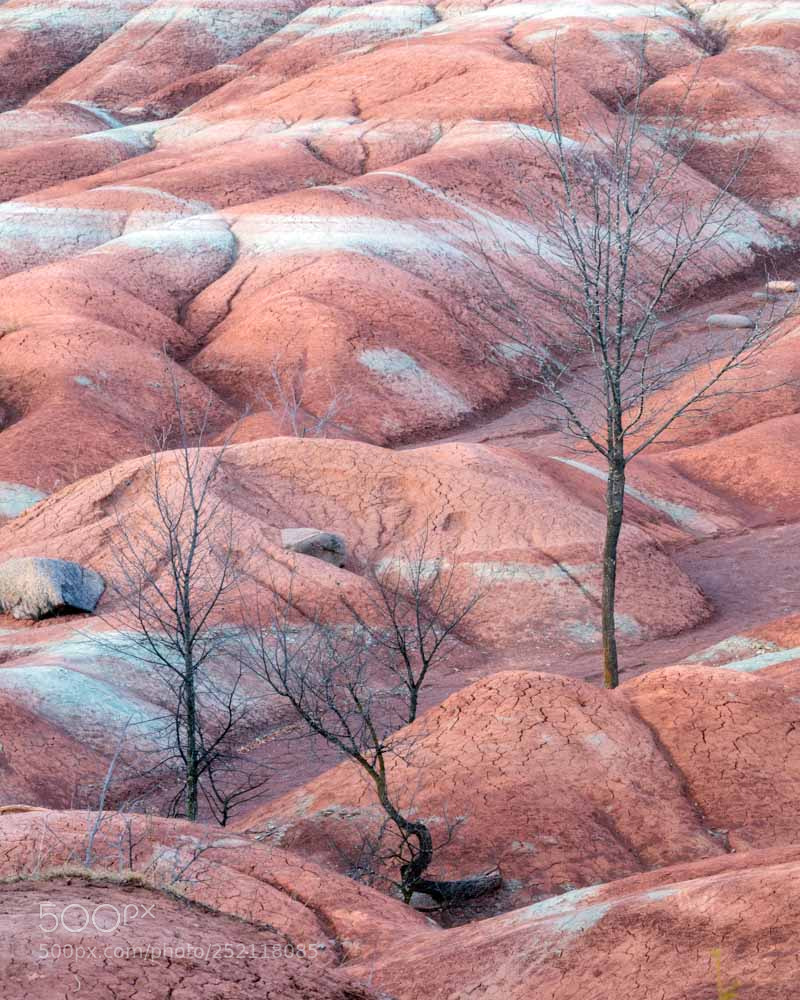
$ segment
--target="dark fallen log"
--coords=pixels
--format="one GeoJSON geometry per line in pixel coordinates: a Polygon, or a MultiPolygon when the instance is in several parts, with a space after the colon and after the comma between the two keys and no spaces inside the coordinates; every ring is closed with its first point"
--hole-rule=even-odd
{"type": "Polygon", "coordinates": [[[427,895],[440,905],[456,905],[481,896],[500,888],[502,884],[502,876],[498,867],[486,872],[470,876],[457,880],[440,880],[420,878],[413,883],[413,892],[427,895]]]}

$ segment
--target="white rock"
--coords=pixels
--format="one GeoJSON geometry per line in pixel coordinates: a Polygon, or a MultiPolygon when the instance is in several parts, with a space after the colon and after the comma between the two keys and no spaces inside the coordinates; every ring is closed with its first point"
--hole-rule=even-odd
{"type": "Polygon", "coordinates": [[[715,327],[732,329],[747,328],[752,328],[754,324],[753,320],[746,316],[738,314],[714,314],[708,317],[707,322],[708,326],[715,327]]]}
{"type": "Polygon", "coordinates": [[[773,281],[769,281],[766,286],[767,291],[775,293],[795,293],[799,290],[795,281],[775,280],[773,281]]]}

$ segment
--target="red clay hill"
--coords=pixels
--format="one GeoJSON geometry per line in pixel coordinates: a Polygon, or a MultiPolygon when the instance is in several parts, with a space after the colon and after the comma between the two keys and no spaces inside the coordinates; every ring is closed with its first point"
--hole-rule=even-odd
{"type": "MultiPolygon", "coordinates": [[[[88,813],[86,788],[102,785],[122,728],[164,711],[163,691],[127,636],[111,626],[120,607],[109,585],[92,615],[0,621],[0,993],[5,997],[150,997],[538,999],[789,1000],[797,995],[800,637],[797,574],[800,552],[799,176],[800,8],[772,0],[380,0],[376,3],[240,0],[10,0],[0,6],[0,559],[39,557],[73,561],[113,580],[125,524],[153,521],[150,451],[171,439],[170,396],[178,387],[190,434],[203,429],[205,468],[228,442],[213,494],[250,566],[235,600],[213,624],[233,627],[268,587],[341,625],[344,601],[368,618],[376,596],[371,578],[428,532],[463,598],[486,591],[445,668],[433,674],[419,717],[405,732],[415,757],[390,764],[389,779],[404,807],[447,842],[430,871],[449,878],[500,867],[502,888],[453,914],[424,914],[355,879],[352,859],[383,821],[357,769],[299,739],[294,717],[248,676],[243,687],[265,714],[239,751],[273,768],[265,790],[224,830],[149,814],[147,803],[88,813]],[[549,411],[495,358],[515,359],[514,330],[536,326],[542,352],[559,350],[558,315],[535,294],[536,252],[552,263],[554,164],[540,141],[556,49],[565,134],[584,141],[636,85],[630,70],[643,31],[649,36],[642,108],[654,143],[688,84],[696,137],[672,184],[696,207],[721,194],[738,208],[736,229],[721,242],[708,241],[665,302],[663,334],[676,358],[708,337],[711,313],[755,318],[766,305],[781,316],[770,345],[736,380],[740,395],[676,425],[630,469],[617,607],[624,682],[614,693],[599,688],[599,606],[605,478],[601,462],[561,435],[549,411]],[[155,912],[154,922],[43,935],[39,907],[59,913],[155,912]],[[301,527],[339,535],[341,557],[329,562],[287,549],[284,533],[301,527]],[[514,302],[497,297],[498,268],[514,302]]],[[[656,275],[665,242],[678,237],[667,194],[657,208],[664,228],[635,261],[644,276],[656,275]]],[[[685,373],[656,402],[674,406],[691,397],[698,372],[685,373]]],[[[181,489],[173,452],[161,464],[166,491],[181,489]]],[[[164,564],[155,558],[146,571],[163,584],[164,564]]],[[[590,225],[588,205],[577,205],[577,225],[590,225]]]]}

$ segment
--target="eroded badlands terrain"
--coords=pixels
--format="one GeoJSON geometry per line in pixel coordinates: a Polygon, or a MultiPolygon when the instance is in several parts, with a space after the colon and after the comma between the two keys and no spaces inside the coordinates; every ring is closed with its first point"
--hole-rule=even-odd
{"type": "MultiPolygon", "coordinates": [[[[247,584],[228,620],[269,586],[336,617],[343,600],[368,613],[371,567],[389,564],[427,531],[450,556],[460,594],[491,582],[457,649],[423,694],[424,714],[409,727],[415,766],[394,760],[390,776],[402,799],[443,838],[457,816],[458,834],[435,857],[438,877],[500,868],[501,889],[436,920],[353,878],[352,856],[382,818],[355,766],[299,741],[285,712],[241,751],[274,769],[265,787],[227,830],[152,816],[109,814],[86,853],[96,816],[86,790],[103,781],[123,723],[145,722],[163,709],[159,685],[126,632],[109,630],[115,599],[109,588],[95,615],[0,621],[0,971],[3,997],[95,997],[531,998],[787,1000],[798,995],[800,734],[800,329],[791,296],[776,296],[782,317],[770,346],[746,374],[746,394],[677,424],[630,468],[617,604],[624,682],[613,693],[600,689],[599,614],[604,475],[600,462],[562,436],[543,402],[491,356],[513,357],[514,329],[557,323],[528,281],[552,224],[553,164],[537,142],[557,35],[563,127],[577,135],[607,119],[616,97],[629,92],[638,38],[649,34],[643,108],[655,131],[691,76],[690,110],[701,130],[675,182],[700,205],[736,172],[737,230],[705,248],[672,289],[662,319],[676,352],[708,335],[709,314],[757,315],[768,279],[800,280],[800,6],[781,0],[564,0],[320,3],[303,0],[6,0],[0,10],[0,557],[60,557],[113,578],[122,522],[155,518],[148,454],[169,423],[170,383],[177,384],[193,430],[203,419],[209,445],[230,441],[214,493],[250,557],[247,584]],[[157,915],[116,931],[115,946],[215,945],[218,961],[193,951],[177,960],[106,957],[103,929],[41,935],[40,905],[121,908],[128,902],[157,915]],[[309,525],[344,537],[344,566],[286,552],[282,531],[309,525]],[[83,947],[82,957],[40,958],[40,943],[83,947]],[[499,297],[489,260],[502,267],[515,302],[499,297]]],[[[691,393],[691,372],[666,390],[677,403],[691,393]]]]}

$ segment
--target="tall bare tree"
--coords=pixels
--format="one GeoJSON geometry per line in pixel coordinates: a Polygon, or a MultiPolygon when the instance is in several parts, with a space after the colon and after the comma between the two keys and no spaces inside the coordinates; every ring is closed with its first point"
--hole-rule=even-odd
{"type": "Polygon", "coordinates": [[[752,213],[733,193],[749,155],[741,157],[724,182],[715,186],[697,177],[686,164],[697,152],[699,129],[689,109],[696,76],[692,73],[672,106],[653,122],[645,110],[645,93],[652,77],[647,57],[647,36],[643,34],[625,92],[599,121],[568,130],[562,99],[556,45],[552,51],[550,87],[544,101],[547,129],[519,126],[519,142],[549,167],[544,182],[518,190],[518,200],[539,235],[521,246],[519,226],[507,241],[501,228],[489,246],[474,231],[475,265],[494,292],[497,308],[493,315],[482,307],[480,319],[492,323],[500,336],[491,359],[537,389],[558,419],[558,426],[604,460],[607,472],[605,536],[602,567],[602,636],[605,685],[615,688],[619,677],[615,616],[619,540],[624,518],[627,466],[666,432],[680,417],[733,391],[728,375],[751,364],[769,342],[777,321],[762,310],[747,325],[716,328],[687,342],[676,343],[661,318],[684,283],[696,287],[716,277],[711,254],[742,268],[743,233],[753,226],[752,213]],[[682,379],[677,396],[669,392],[682,379]]]}
{"type": "Polygon", "coordinates": [[[267,781],[263,771],[251,764],[240,748],[257,723],[253,696],[248,693],[238,647],[242,633],[223,623],[230,618],[243,566],[237,550],[232,513],[219,488],[227,446],[205,447],[209,407],[191,429],[176,379],[170,374],[173,418],[151,458],[144,504],[137,510],[116,509],[116,574],[110,582],[114,609],[108,616],[116,628],[125,632],[131,654],[162,683],[164,712],[154,732],[156,762],[150,772],[160,782],[166,774],[176,784],[169,810],[196,820],[203,800],[216,820],[225,825],[233,809],[251,800],[267,781]]]}
{"type": "Polygon", "coordinates": [[[277,597],[270,615],[251,627],[247,657],[250,667],[265,680],[272,692],[289,703],[309,732],[321,738],[355,763],[368,778],[394,835],[390,853],[400,871],[397,885],[404,900],[408,903],[415,892],[426,893],[442,904],[460,903],[497,888],[501,880],[497,870],[454,881],[427,878],[427,870],[434,860],[435,844],[428,824],[401,804],[391,779],[391,761],[400,760],[413,767],[414,738],[397,729],[408,719],[410,699],[415,699],[424,677],[416,688],[396,683],[396,675],[386,673],[383,657],[375,655],[373,631],[359,627],[327,625],[307,619],[299,625],[291,597],[283,599],[277,597]]]}

